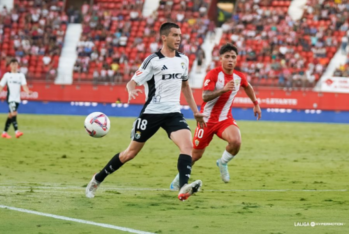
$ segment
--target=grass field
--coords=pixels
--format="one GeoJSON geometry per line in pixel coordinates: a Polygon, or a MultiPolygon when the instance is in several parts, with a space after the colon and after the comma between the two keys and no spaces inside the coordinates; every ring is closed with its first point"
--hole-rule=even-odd
{"type": "MultiPolygon", "coordinates": [[[[94,199],[85,199],[84,188],[94,173],[101,169],[114,154],[124,149],[129,144],[129,135],[133,119],[129,118],[111,118],[111,131],[105,138],[95,139],[88,136],[83,129],[84,117],[58,116],[20,115],[18,119],[20,128],[26,134],[20,139],[0,140],[0,205],[22,208],[36,211],[157,233],[213,233],[217,234],[234,233],[244,234],[249,233],[267,234],[286,233],[349,233],[349,187],[348,183],[349,165],[349,125],[260,122],[238,122],[242,131],[243,143],[241,152],[230,164],[231,183],[225,184],[221,182],[218,169],[215,164],[225,147],[225,143],[216,137],[207,150],[204,158],[193,167],[192,179],[202,179],[204,190],[185,202],[178,201],[177,194],[168,190],[169,185],[176,173],[178,151],[162,130],[149,141],[137,158],[106,179],[94,199]],[[295,226],[295,223],[313,222],[345,223],[341,226],[295,226]]],[[[122,231],[34,215],[6,209],[0,209],[0,234],[62,234],[126,233],[122,231]]],[[[5,115],[0,115],[1,124],[6,119],[5,115]]],[[[194,122],[190,120],[190,125],[194,128],[194,122]]]]}

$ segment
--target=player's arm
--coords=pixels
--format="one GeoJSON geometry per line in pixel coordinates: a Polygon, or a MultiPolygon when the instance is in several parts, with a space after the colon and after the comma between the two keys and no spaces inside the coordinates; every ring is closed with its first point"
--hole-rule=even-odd
{"type": "Polygon", "coordinates": [[[130,80],[127,84],[126,87],[129,95],[128,102],[129,103],[132,99],[136,99],[136,98],[139,94],[137,93],[142,93],[142,90],[136,88],[137,84],[134,80],[130,80]]]}
{"type": "Polygon", "coordinates": [[[6,73],[1,80],[0,83],[0,94],[1,92],[7,83],[7,80],[6,73]]]}
{"type": "Polygon", "coordinates": [[[21,84],[23,89],[28,95],[32,93],[32,91],[30,91],[27,85],[26,79],[24,75],[25,74],[22,74],[21,79],[21,84]]]}
{"type": "MultiPolygon", "coordinates": [[[[205,90],[205,86],[204,89],[202,96],[204,102],[207,102],[212,100],[227,92],[236,90],[235,89],[235,85],[233,80],[232,80],[225,85],[223,89],[213,90],[205,90]]],[[[205,81],[205,85],[206,83],[207,81],[205,81]]],[[[211,80],[207,80],[209,81],[211,80]]]]}
{"type": "Polygon", "coordinates": [[[129,103],[132,99],[136,99],[136,97],[143,91],[140,89],[136,89],[137,85],[142,85],[148,81],[153,78],[152,60],[154,57],[153,55],[149,55],[143,62],[139,68],[135,73],[131,79],[127,84],[126,86],[129,96],[128,101],[129,103]]]}
{"type": "Polygon", "coordinates": [[[198,109],[194,98],[189,84],[188,80],[186,80],[182,82],[182,92],[185,98],[187,103],[193,112],[195,118],[200,127],[201,128],[206,127],[206,124],[203,118],[206,116],[202,114],[201,114],[198,109]]]}
{"type": "Polygon", "coordinates": [[[254,110],[254,114],[257,118],[258,121],[261,117],[261,109],[258,102],[254,91],[252,86],[248,82],[248,85],[244,86],[243,87],[247,96],[250,98],[254,105],[253,112],[254,110]]]}
{"type": "MultiPolygon", "coordinates": [[[[30,91],[27,85],[22,85],[23,90],[28,94],[28,95],[32,93],[31,89],[30,91]]],[[[1,91],[1,90],[0,89],[0,91],[1,91]]]]}

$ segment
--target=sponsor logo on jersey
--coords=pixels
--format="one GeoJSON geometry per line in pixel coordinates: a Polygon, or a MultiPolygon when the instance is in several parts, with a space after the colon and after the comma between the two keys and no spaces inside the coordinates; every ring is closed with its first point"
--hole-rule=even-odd
{"type": "Polygon", "coordinates": [[[136,76],[138,76],[142,74],[142,71],[138,71],[140,70],[136,71],[136,76]]]}
{"type": "Polygon", "coordinates": [[[163,65],[162,69],[160,70],[167,70],[168,68],[167,69],[166,65],[163,65]]]}
{"type": "Polygon", "coordinates": [[[162,76],[162,80],[177,79],[181,79],[182,77],[182,73],[175,73],[171,74],[163,74],[162,76]]]}

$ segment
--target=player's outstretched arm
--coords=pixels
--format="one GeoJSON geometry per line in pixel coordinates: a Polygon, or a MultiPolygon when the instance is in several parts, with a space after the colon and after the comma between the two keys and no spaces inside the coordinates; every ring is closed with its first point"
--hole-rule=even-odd
{"type": "Polygon", "coordinates": [[[254,110],[254,114],[257,118],[258,121],[261,117],[261,109],[258,102],[256,97],[252,86],[250,85],[252,84],[249,84],[245,87],[244,88],[245,92],[248,97],[250,98],[254,105],[253,112],[254,110]]]}
{"type": "Polygon", "coordinates": [[[212,100],[227,92],[236,90],[235,89],[235,85],[233,80],[232,80],[225,85],[223,89],[215,90],[212,91],[208,90],[203,91],[202,97],[204,102],[207,102],[212,100]]]}
{"type": "Polygon", "coordinates": [[[28,95],[32,93],[31,89],[30,91],[27,85],[22,85],[23,89],[28,95]]]}
{"type": "Polygon", "coordinates": [[[201,128],[206,127],[206,124],[204,120],[205,115],[204,115],[199,112],[194,98],[190,87],[188,81],[183,81],[182,84],[182,92],[188,104],[193,112],[195,118],[197,122],[201,128]]]}
{"type": "Polygon", "coordinates": [[[126,86],[128,93],[128,102],[129,104],[132,99],[136,99],[136,98],[138,95],[138,93],[142,93],[142,90],[140,89],[136,89],[137,84],[134,80],[130,80],[127,84],[126,86]]]}

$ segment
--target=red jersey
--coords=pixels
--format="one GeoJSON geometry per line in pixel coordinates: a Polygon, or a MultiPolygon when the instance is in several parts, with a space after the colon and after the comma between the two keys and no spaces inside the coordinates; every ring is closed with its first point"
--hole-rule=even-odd
{"type": "Polygon", "coordinates": [[[212,91],[216,90],[223,89],[227,82],[234,80],[235,86],[235,91],[230,91],[225,93],[214,99],[207,102],[203,102],[200,112],[208,116],[204,119],[209,123],[215,123],[223,121],[227,119],[233,118],[231,112],[233,104],[234,99],[240,88],[240,86],[247,87],[248,83],[246,78],[244,74],[240,72],[234,70],[232,75],[227,74],[223,71],[222,67],[217,67],[210,71],[209,71],[204,80],[203,91],[212,91]]]}

